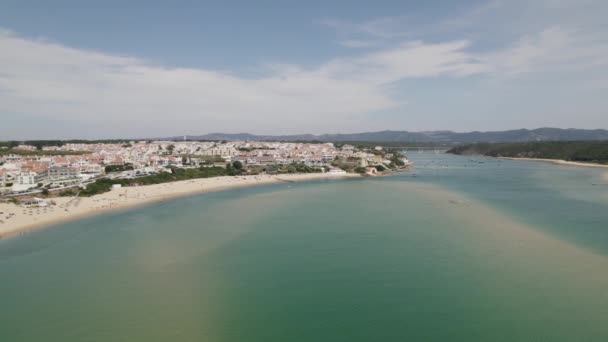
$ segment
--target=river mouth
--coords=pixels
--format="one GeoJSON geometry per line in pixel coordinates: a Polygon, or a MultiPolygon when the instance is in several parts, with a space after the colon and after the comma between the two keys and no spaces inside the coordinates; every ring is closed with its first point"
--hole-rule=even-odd
{"type": "Polygon", "coordinates": [[[601,195],[585,202],[569,193],[579,181],[577,174],[553,174],[550,166],[507,161],[508,172],[491,169],[465,170],[465,160],[433,155],[427,166],[420,160],[416,178],[406,174],[362,180],[274,185],[194,196],[70,223],[0,243],[0,293],[4,304],[0,308],[0,341],[74,340],[104,341],[111,340],[148,341],[185,340],[226,341],[375,341],[379,340],[472,341],[602,340],[608,338],[608,329],[602,321],[608,314],[608,261],[598,241],[604,216],[597,214],[589,221],[587,205],[602,207],[601,195]],[[527,211],[537,198],[524,190],[538,183],[533,192],[544,191],[550,204],[571,216],[580,213],[578,228],[540,204],[527,211]],[[536,177],[539,171],[547,177],[543,186],[536,177]],[[596,244],[586,242],[591,232],[596,244]]]}

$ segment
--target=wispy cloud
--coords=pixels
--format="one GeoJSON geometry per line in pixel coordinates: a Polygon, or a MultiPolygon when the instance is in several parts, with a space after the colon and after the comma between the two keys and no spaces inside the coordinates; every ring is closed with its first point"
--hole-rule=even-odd
{"type": "Polygon", "coordinates": [[[545,29],[538,33],[524,36],[509,47],[484,55],[480,58],[487,64],[492,65],[495,72],[505,76],[514,76],[526,73],[535,72],[568,71],[599,68],[608,66],[608,37],[582,31],[565,30],[557,26],[545,29]]]}
{"type": "MultiPolygon", "coordinates": [[[[394,66],[396,61],[407,66],[407,75],[428,74],[423,61],[436,66],[435,57],[441,55],[443,75],[486,73],[502,77],[511,77],[533,72],[564,71],[604,67],[608,62],[608,22],[598,13],[608,9],[608,4],[599,0],[544,0],[531,2],[520,0],[507,1],[490,0],[444,17],[430,19],[419,13],[376,18],[357,23],[332,19],[322,22],[337,33],[341,45],[358,48],[365,47],[382,46],[386,49],[375,55],[393,56],[390,64],[394,66]],[[419,55],[412,63],[413,52],[419,53],[427,52],[427,56],[419,55]],[[407,46],[417,45],[417,41],[420,49],[410,50],[407,46]],[[439,40],[444,43],[420,43],[439,40]],[[453,67],[446,67],[450,61],[454,63],[453,67]],[[397,44],[399,48],[385,48],[397,44]]],[[[405,70],[405,67],[395,67],[396,70],[405,70]]]]}
{"type": "Polygon", "coordinates": [[[457,41],[433,44],[429,44],[419,41],[402,44],[397,47],[373,52],[360,57],[337,59],[323,65],[320,69],[323,73],[337,77],[349,77],[370,84],[383,85],[405,79],[445,76],[454,77],[463,77],[488,72],[488,66],[483,64],[467,51],[470,43],[466,41],[457,41]]]}
{"type": "MultiPolygon", "coordinates": [[[[256,78],[240,76],[231,72],[199,68],[166,67],[136,56],[125,56],[75,48],[46,40],[26,38],[0,29],[0,114],[73,123],[80,122],[115,128],[114,136],[129,134],[142,136],[220,131],[250,131],[258,133],[281,133],[345,131],[372,129],[365,117],[381,111],[406,112],[411,94],[393,91],[394,85],[407,80],[414,81],[425,78],[458,80],[478,76],[502,82],[514,82],[529,75],[554,75],[593,73],[595,85],[605,85],[608,78],[608,31],[600,29],[606,26],[601,16],[591,10],[598,0],[584,0],[585,16],[578,11],[577,2],[545,0],[530,4],[516,0],[507,2],[493,1],[483,4],[457,16],[428,21],[412,15],[376,18],[360,23],[328,19],[323,24],[337,31],[337,41],[346,48],[345,55],[332,58],[312,67],[286,62],[261,66],[256,78]]],[[[13,134],[8,125],[0,125],[0,139],[13,134]]]]}
{"type": "Polygon", "coordinates": [[[452,42],[441,44],[407,43],[397,47],[349,58],[337,58],[312,69],[293,65],[279,65],[266,75],[257,79],[243,78],[220,71],[189,68],[168,68],[150,63],[142,59],[77,49],[46,41],[30,40],[4,31],[0,36],[0,50],[7,52],[0,55],[0,111],[6,113],[34,113],[41,116],[71,120],[85,120],[121,123],[133,123],[152,119],[164,123],[163,129],[184,129],[177,122],[200,123],[199,131],[205,131],[205,126],[227,130],[238,121],[240,128],[247,127],[259,132],[275,129],[278,121],[289,122],[292,126],[290,130],[319,130],[319,121],[326,130],[345,128],[345,122],[362,114],[396,107],[404,103],[403,98],[394,98],[385,90],[384,85],[407,78],[447,75],[459,77],[481,72],[485,68],[473,62],[466,52],[467,42],[452,42]]]}
{"type": "Polygon", "coordinates": [[[4,113],[35,113],[41,116],[57,117],[78,120],[85,119],[121,122],[151,119],[166,122],[169,128],[177,121],[200,122],[202,131],[206,125],[228,129],[237,119],[246,126],[251,124],[258,130],[264,130],[264,123],[279,120],[301,121],[309,115],[317,119],[325,118],[329,125],[345,119],[346,115],[391,107],[396,103],[375,86],[347,78],[337,78],[317,72],[296,68],[274,72],[262,78],[254,79],[241,78],[227,73],[211,70],[187,68],[168,68],[156,65],[139,58],[116,56],[103,53],[76,49],[45,41],[29,40],[3,31],[0,35],[0,101],[0,111],[4,113]]]}

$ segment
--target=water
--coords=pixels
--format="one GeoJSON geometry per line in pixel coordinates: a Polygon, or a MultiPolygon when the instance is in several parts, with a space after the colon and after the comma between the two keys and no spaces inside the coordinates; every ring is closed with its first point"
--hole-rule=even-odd
{"type": "Polygon", "coordinates": [[[205,194],[63,224],[20,237],[0,241],[0,341],[470,341],[608,341],[608,185],[608,170],[558,166],[540,163],[412,153],[417,165],[413,172],[380,178],[280,184],[205,194]]]}

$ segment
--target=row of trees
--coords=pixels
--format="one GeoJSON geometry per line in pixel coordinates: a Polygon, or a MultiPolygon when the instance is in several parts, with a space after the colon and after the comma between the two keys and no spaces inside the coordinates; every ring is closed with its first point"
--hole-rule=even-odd
{"type": "MultiPolygon", "coordinates": [[[[157,174],[131,179],[100,179],[89,185],[85,189],[80,192],[80,196],[90,196],[106,192],[110,190],[115,183],[124,186],[143,185],[158,184],[183,180],[224,176],[233,176],[249,174],[240,161],[235,162],[226,164],[225,168],[216,166],[212,167],[184,168],[170,167],[171,172],[162,172],[157,174]]],[[[280,167],[277,166],[277,171],[285,173],[318,173],[324,171],[320,168],[316,168],[310,167],[302,163],[293,163],[288,165],[280,167]]]]}
{"type": "Polygon", "coordinates": [[[400,167],[404,166],[405,164],[404,160],[403,162],[404,154],[403,156],[400,152],[394,151],[396,152],[392,152],[392,155],[390,159],[390,165],[389,165],[391,168],[400,167]]]}
{"type": "Polygon", "coordinates": [[[106,192],[110,190],[115,183],[124,186],[145,185],[158,184],[184,180],[222,176],[228,175],[227,169],[220,167],[204,167],[187,169],[172,167],[170,172],[163,172],[153,175],[130,179],[100,179],[91,184],[87,185],[85,189],[80,192],[80,196],[86,197],[106,192]]]}
{"type": "Polygon", "coordinates": [[[88,154],[91,152],[81,151],[52,151],[54,150],[46,151],[36,150],[32,151],[28,150],[16,149],[0,149],[0,155],[4,155],[11,154],[29,156],[56,155],[54,156],[73,155],[79,155],[88,154]]]}
{"type": "Polygon", "coordinates": [[[60,147],[70,143],[77,144],[85,144],[108,143],[128,143],[128,141],[121,139],[115,139],[93,140],[72,139],[74,140],[37,140],[15,141],[0,141],[0,147],[5,147],[9,149],[16,147],[21,144],[35,146],[38,150],[42,150],[46,146],[56,146],[60,147]]]}
{"type": "Polygon", "coordinates": [[[130,164],[126,163],[128,164],[116,165],[108,165],[105,167],[105,171],[106,173],[117,172],[132,170],[134,169],[132,164],[130,164]]]}
{"type": "Polygon", "coordinates": [[[289,172],[287,173],[319,173],[323,171],[321,168],[316,168],[310,167],[306,165],[303,163],[292,163],[282,170],[289,172]]]}

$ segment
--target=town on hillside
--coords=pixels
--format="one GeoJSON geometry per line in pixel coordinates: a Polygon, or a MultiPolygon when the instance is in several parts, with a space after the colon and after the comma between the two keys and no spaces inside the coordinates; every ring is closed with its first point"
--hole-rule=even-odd
{"type": "Polygon", "coordinates": [[[0,194],[4,197],[23,195],[52,195],[71,196],[81,193],[94,194],[98,183],[107,186],[113,184],[140,185],[185,179],[227,175],[269,174],[318,172],[341,173],[358,173],[372,175],[407,168],[410,163],[405,156],[397,152],[386,151],[381,147],[357,147],[349,144],[234,141],[230,142],[178,141],[132,141],[116,143],[94,143],[23,144],[14,146],[0,146],[0,194]]]}

